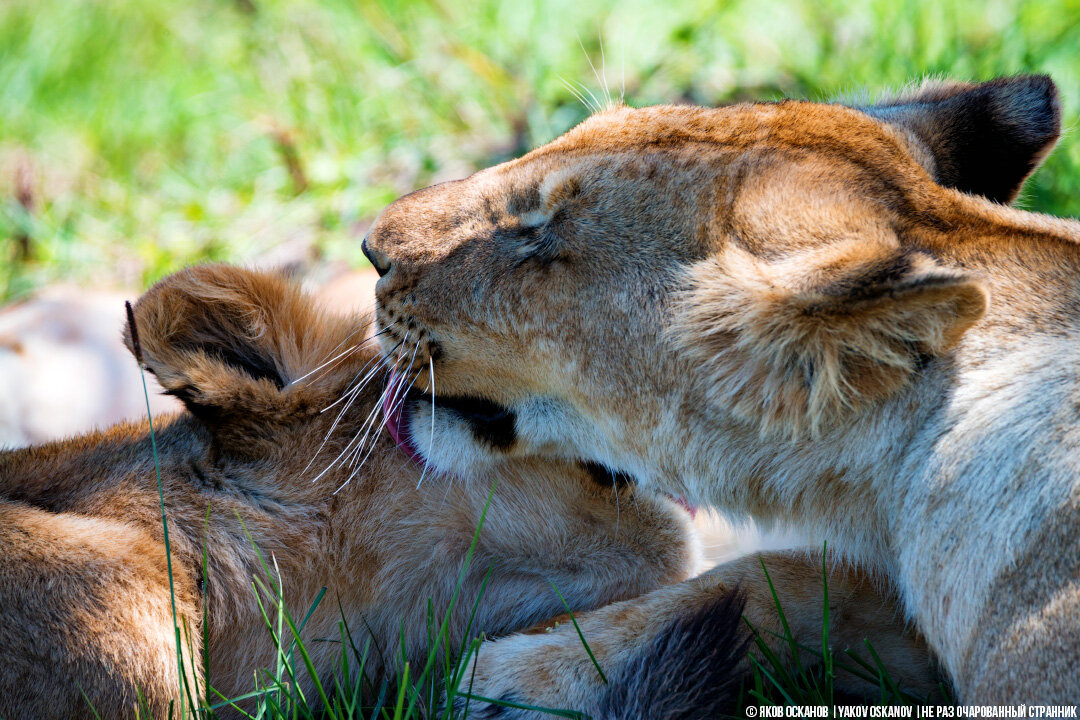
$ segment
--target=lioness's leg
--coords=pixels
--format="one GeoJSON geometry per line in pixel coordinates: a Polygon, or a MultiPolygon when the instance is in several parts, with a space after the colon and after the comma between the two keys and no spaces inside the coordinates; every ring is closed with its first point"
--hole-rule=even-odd
{"type": "MultiPolygon", "coordinates": [[[[821,557],[803,553],[770,553],[750,556],[722,565],[699,577],[579,616],[577,621],[600,667],[609,678],[617,678],[628,663],[641,663],[641,650],[662,639],[663,634],[712,613],[697,625],[704,633],[719,633],[715,657],[725,666],[698,673],[703,683],[718,687],[701,688],[700,697],[718,705],[724,703],[739,677],[749,672],[749,662],[741,652],[750,636],[739,616],[740,611],[776,654],[791,661],[788,641],[774,636],[783,629],[761,562],[765,561],[795,642],[820,648],[824,623],[821,557]]],[[[550,631],[515,635],[483,645],[477,658],[472,694],[527,705],[584,711],[599,718],[605,706],[613,718],[626,714],[612,705],[610,694],[621,691],[603,682],[569,621],[550,631]]],[[[879,591],[865,574],[849,567],[832,568],[828,577],[830,646],[835,650],[865,650],[864,639],[869,639],[895,682],[913,694],[926,695],[936,686],[935,666],[921,637],[906,626],[894,598],[879,591]]],[[[529,713],[469,702],[478,717],[533,717],[529,713]]],[[[878,689],[842,671],[837,677],[837,688],[856,693],[869,693],[878,689]]],[[[813,660],[805,652],[799,659],[805,665],[813,660]]],[[[662,694],[654,700],[662,702],[663,687],[648,691],[662,694]]]]}
{"type": "MultiPolygon", "coordinates": [[[[0,501],[0,717],[8,719],[93,717],[87,699],[101,718],[135,718],[139,691],[156,719],[167,716],[169,702],[180,698],[179,681],[164,547],[139,528],[122,523],[76,515],[51,513],[19,503],[0,501]]],[[[179,598],[181,613],[191,605],[184,596],[179,598]]],[[[199,639],[194,637],[196,658],[199,639]]]]}

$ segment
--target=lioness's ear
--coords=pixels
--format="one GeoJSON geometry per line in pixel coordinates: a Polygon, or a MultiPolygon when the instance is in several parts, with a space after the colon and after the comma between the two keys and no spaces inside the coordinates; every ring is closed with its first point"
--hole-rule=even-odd
{"type": "Polygon", "coordinates": [[[1061,111],[1057,88],[1051,79],[1043,74],[1002,78],[978,84],[931,82],[910,93],[863,110],[908,132],[925,147],[932,159],[932,172],[940,184],[1005,203],[1014,199],[1024,181],[1040,163],[1060,136],[1061,111]]]}
{"type": "Polygon", "coordinates": [[[762,433],[789,436],[818,435],[900,390],[927,363],[944,354],[983,313],[988,299],[979,279],[945,267],[921,252],[856,242],[843,242],[779,263],[767,263],[738,248],[731,248],[693,267],[690,289],[683,296],[674,330],[677,342],[705,372],[712,400],[737,415],[759,425],[762,433]]]}
{"type": "MultiPolygon", "coordinates": [[[[218,441],[229,446],[233,437],[242,445],[261,435],[256,430],[286,412],[284,387],[330,356],[334,343],[350,335],[346,319],[326,317],[298,288],[279,275],[227,266],[214,265],[189,268],[168,277],[149,289],[136,303],[133,314],[143,362],[169,394],[178,397],[190,411],[208,425],[218,441]]],[[[132,327],[125,329],[125,343],[134,351],[132,327]]]]}

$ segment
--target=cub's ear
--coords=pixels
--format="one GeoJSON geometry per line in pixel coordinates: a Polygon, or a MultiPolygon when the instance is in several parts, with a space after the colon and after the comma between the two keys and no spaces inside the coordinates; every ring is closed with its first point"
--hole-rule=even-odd
{"type": "Polygon", "coordinates": [[[733,413],[756,424],[764,435],[817,436],[903,388],[924,365],[947,352],[986,311],[987,294],[978,278],[945,267],[921,252],[861,242],[841,242],[805,255],[769,264],[735,247],[693,267],[690,287],[681,299],[674,330],[676,342],[705,373],[712,400],[733,413]]]}
{"type": "Polygon", "coordinates": [[[356,334],[358,326],[354,321],[323,315],[299,289],[279,275],[220,265],[193,267],[169,276],[148,290],[133,307],[133,321],[125,330],[125,343],[155,376],[166,391],[180,399],[190,411],[209,427],[219,444],[242,446],[265,434],[265,425],[286,415],[289,403],[298,399],[286,386],[329,357],[336,343],[356,334]],[[136,351],[135,335],[140,347],[136,351]]]}
{"type": "Polygon", "coordinates": [[[1001,78],[979,84],[934,82],[894,99],[862,110],[903,130],[926,150],[932,160],[930,170],[940,184],[1004,203],[1011,202],[1017,195],[1022,184],[1048,153],[1060,135],[1061,110],[1057,87],[1045,74],[1001,78]]]}

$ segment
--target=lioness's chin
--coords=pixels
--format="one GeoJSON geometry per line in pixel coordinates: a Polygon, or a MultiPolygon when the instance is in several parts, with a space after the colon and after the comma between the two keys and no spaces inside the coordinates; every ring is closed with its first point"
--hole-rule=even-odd
{"type": "Polygon", "coordinates": [[[493,447],[477,440],[471,423],[453,411],[436,406],[433,413],[431,400],[409,400],[408,404],[405,436],[409,454],[418,462],[440,474],[447,474],[459,477],[472,477],[488,471],[508,456],[505,450],[493,447]]]}
{"type": "Polygon", "coordinates": [[[437,397],[433,403],[430,395],[414,392],[402,405],[397,417],[389,414],[387,423],[399,444],[407,454],[435,471],[465,477],[482,473],[508,458],[544,457],[612,466],[605,458],[595,457],[588,446],[588,423],[554,401],[542,398],[528,399],[512,408],[477,397],[437,397]],[[406,431],[394,433],[394,425],[399,425],[406,431]]]}

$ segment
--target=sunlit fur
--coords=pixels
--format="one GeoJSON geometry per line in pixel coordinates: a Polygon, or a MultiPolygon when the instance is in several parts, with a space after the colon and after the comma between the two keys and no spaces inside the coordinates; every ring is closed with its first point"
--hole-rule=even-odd
{"type": "Polygon", "coordinates": [[[967,700],[1010,702],[1080,701],[1080,373],[1080,225],[1006,207],[1061,131],[1057,90],[1047,77],[1031,76],[974,84],[936,83],[871,108],[793,101],[706,108],[679,106],[610,109],[520,159],[404,197],[385,210],[366,240],[388,263],[378,287],[379,317],[407,323],[436,353],[434,364],[443,392],[486,398],[516,413],[516,441],[498,452],[466,437],[452,469],[461,472],[501,455],[581,457],[632,473],[644,482],[736,515],[799,524],[849,558],[888,577],[967,700]]]}
{"type": "MultiPolygon", "coordinates": [[[[339,620],[345,619],[359,651],[370,643],[367,671],[377,686],[384,669],[380,653],[393,660],[402,646],[413,669],[424,668],[428,643],[427,602],[431,598],[438,622],[448,605],[493,482],[499,482],[449,626],[451,644],[458,648],[480,586],[492,570],[472,632],[500,635],[564,612],[550,580],[576,609],[592,608],[684,579],[697,559],[684,512],[632,490],[599,486],[575,463],[512,461],[451,485],[420,480],[423,473],[383,433],[360,472],[345,463],[323,472],[362,428],[382,391],[382,375],[359,390],[354,383],[379,359],[373,345],[364,341],[367,320],[326,314],[296,288],[276,275],[216,266],[189,269],[160,282],[137,303],[134,315],[146,366],[191,410],[156,422],[178,609],[185,639],[185,663],[227,698],[255,690],[254,671],[276,666],[275,650],[251,585],[254,577],[280,587],[297,623],[324,586],[328,592],[302,632],[316,669],[326,682],[340,662],[340,641],[339,620]],[[266,578],[252,541],[275,573],[266,578]],[[354,389],[353,404],[326,408],[354,389]],[[208,553],[208,573],[202,574],[203,547],[208,553]],[[208,625],[207,648],[201,642],[203,621],[208,625]]],[[[169,701],[179,700],[179,682],[156,475],[146,421],[0,455],[0,715],[6,719],[91,717],[83,691],[103,718],[135,717],[136,691],[142,691],[155,717],[165,718],[169,701]]],[[[312,698],[312,683],[302,672],[302,690],[312,698]]]]}

